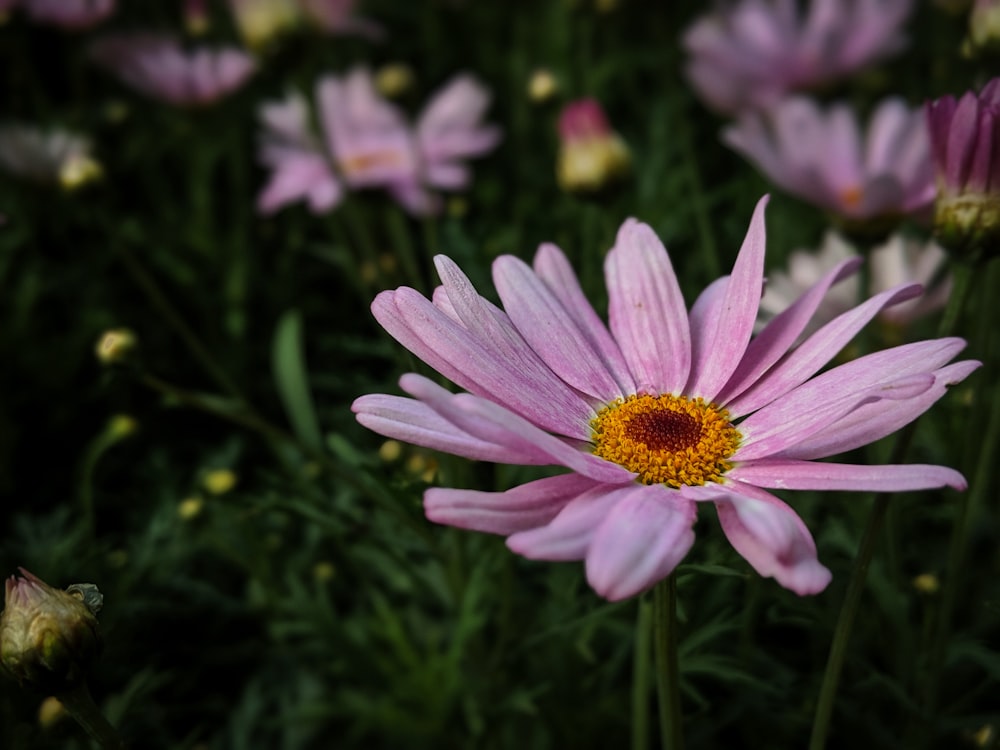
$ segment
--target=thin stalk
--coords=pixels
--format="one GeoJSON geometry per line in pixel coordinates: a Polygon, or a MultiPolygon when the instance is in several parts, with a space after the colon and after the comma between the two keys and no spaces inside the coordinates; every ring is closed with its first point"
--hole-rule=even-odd
{"type": "Polygon", "coordinates": [[[122,261],[129,273],[164,319],[180,337],[193,355],[223,390],[239,400],[243,400],[240,390],[216,361],[210,352],[173,306],[152,277],[124,244],[118,244],[117,250],[122,261]]]}
{"type": "Polygon", "coordinates": [[[57,698],[66,710],[96,743],[104,750],[125,750],[125,744],[113,726],[109,723],[93,700],[85,684],[81,683],[76,687],[59,694],[57,698]]]}
{"type": "Polygon", "coordinates": [[[677,621],[676,610],[676,573],[672,574],[657,584],[654,590],[654,613],[653,624],[657,690],[661,735],[662,750],[683,750],[683,732],[680,696],[677,621]]]}
{"type": "Polygon", "coordinates": [[[649,695],[652,635],[653,604],[644,598],[639,603],[636,625],[633,665],[632,700],[632,727],[631,744],[632,750],[647,750],[650,746],[650,724],[649,695]]]}

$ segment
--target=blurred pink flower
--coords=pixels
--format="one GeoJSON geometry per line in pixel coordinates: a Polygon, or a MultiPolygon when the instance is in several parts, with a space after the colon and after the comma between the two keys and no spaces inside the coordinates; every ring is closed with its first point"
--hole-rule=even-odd
{"type": "Polygon", "coordinates": [[[116,0],[0,0],[0,11],[8,11],[20,6],[30,20],[37,23],[58,26],[68,30],[82,30],[96,25],[111,15],[116,10],[116,0]]]}
{"type": "Polygon", "coordinates": [[[812,0],[804,15],[795,0],[743,0],[735,4],[730,3],[695,22],[684,34],[683,43],[691,57],[686,71],[694,88],[709,106],[721,113],[736,114],[746,110],[758,110],[776,104],[790,92],[814,87],[844,76],[899,49],[903,43],[901,28],[913,5],[912,0],[812,0]]]}
{"type": "Polygon", "coordinates": [[[311,127],[309,106],[304,96],[293,92],[283,101],[263,104],[259,113],[264,129],[262,134],[259,154],[261,162],[273,172],[258,198],[257,206],[260,213],[269,214],[288,204],[302,200],[306,201],[313,212],[318,214],[325,213],[340,203],[344,194],[343,186],[335,174],[321,142],[311,127]]]}
{"type": "Polygon", "coordinates": [[[784,101],[765,113],[749,113],[723,131],[723,141],[750,160],[773,182],[796,196],[852,221],[876,220],[923,212],[931,207],[936,193],[927,127],[922,111],[909,109],[902,100],[893,98],[883,101],[872,115],[866,138],[862,136],[854,113],[846,104],[833,105],[824,113],[812,99],[794,97],[784,101]]]}
{"type": "Polygon", "coordinates": [[[71,189],[99,176],[101,171],[99,164],[92,158],[90,140],[83,136],[63,129],[42,130],[36,127],[14,124],[0,125],[0,167],[16,176],[40,183],[58,185],[71,189]]]}
{"type": "Polygon", "coordinates": [[[563,190],[571,192],[590,192],[599,190],[618,180],[629,171],[631,158],[628,149],[621,137],[611,128],[601,104],[594,98],[585,98],[567,103],[559,115],[558,130],[560,140],[557,164],[557,181],[563,190]]]}
{"type": "Polygon", "coordinates": [[[648,226],[629,218],[604,263],[609,299],[610,332],[585,297],[565,255],[552,244],[541,245],[532,267],[509,254],[494,261],[493,276],[503,309],[480,296],[453,260],[439,255],[434,259],[442,282],[430,299],[407,287],[380,293],[371,306],[376,319],[404,347],[466,392],[454,393],[415,372],[402,376],[399,386],[413,398],[384,394],[361,395],[351,406],[361,424],[382,435],[475,460],[524,465],[559,465],[570,471],[497,492],[432,487],[423,497],[426,514],[431,521],[506,536],[509,549],[535,560],[584,560],[588,582],[601,595],[614,601],[636,595],[670,573],[692,547],[698,503],[713,502],[729,542],[758,573],[803,596],[824,590],[832,575],[818,560],[814,540],[796,512],[767,490],[909,490],[947,486],[964,489],[967,482],[952,468],[926,465],[853,465],[816,461],[878,440],[913,420],[981,364],[972,360],[949,364],[966,343],[956,338],[923,341],[873,353],[821,373],[826,364],[884,307],[919,294],[915,285],[897,287],[862,303],[790,351],[830,285],[852,269],[842,263],[752,339],[763,277],[765,248],[764,199],[758,205],[731,274],[710,284],[688,312],[666,249],[648,226]]]}
{"type": "MultiPolygon", "coordinates": [[[[945,306],[951,289],[951,275],[941,275],[947,258],[944,250],[934,242],[922,242],[896,233],[886,242],[872,250],[869,256],[869,295],[876,295],[903,284],[919,283],[926,289],[922,296],[883,309],[879,314],[880,320],[902,327],[945,306]]],[[[758,317],[758,329],[789,307],[803,294],[832,270],[848,260],[854,269],[863,261],[851,245],[832,229],[826,233],[818,251],[797,250],[790,255],[786,270],[773,271],[768,274],[758,317]]],[[[853,275],[842,280],[828,291],[804,333],[811,333],[858,304],[861,298],[861,284],[857,276],[853,275]]]]}
{"type": "Polygon", "coordinates": [[[939,190],[935,213],[935,228],[944,243],[950,247],[986,245],[1000,236],[1000,78],[994,78],[979,93],[967,92],[958,100],[949,95],[926,104],[926,115],[929,128],[939,190]]]}
{"type": "Polygon", "coordinates": [[[268,213],[289,202],[308,197],[314,211],[328,210],[341,200],[341,187],[352,190],[378,188],[385,189],[412,213],[422,215],[437,212],[440,200],[426,188],[460,189],[467,186],[471,178],[461,159],[478,155],[492,148],[499,138],[499,130],[478,123],[489,101],[488,92],[468,76],[459,76],[434,97],[413,129],[398,108],[377,94],[369,70],[360,67],[341,77],[328,74],[317,82],[316,99],[321,135],[317,136],[310,127],[306,101],[301,97],[261,110],[266,130],[262,139],[261,161],[273,170],[272,178],[259,199],[259,209],[268,213]]]}
{"type": "Polygon", "coordinates": [[[376,23],[354,16],[354,8],[357,4],[356,0],[229,0],[230,9],[241,36],[248,47],[257,48],[265,46],[274,39],[307,23],[328,34],[354,34],[375,38],[382,36],[382,29],[376,23]]]}
{"type": "Polygon", "coordinates": [[[91,46],[92,58],[115,75],[127,85],[148,96],[178,106],[204,106],[215,102],[242,86],[255,70],[255,64],[250,56],[236,47],[209,48],[205,47],[186,49],[172,36],[141,32],[105,36],[91,46]]]}

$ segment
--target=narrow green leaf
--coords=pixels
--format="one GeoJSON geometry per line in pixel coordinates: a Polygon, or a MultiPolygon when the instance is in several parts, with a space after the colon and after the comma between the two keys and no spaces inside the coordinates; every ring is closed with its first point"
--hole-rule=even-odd
{"type": "Polygon", "coordinates": [[[304,356],[301,317],[297,310],[289,310],[279,319],[274,338],[272,352],[272,368],[277,388],[289,421],[296,436],[306,446],[316,451],[322,450],[322,438],[309,387],[307,370],[304,356]]]}

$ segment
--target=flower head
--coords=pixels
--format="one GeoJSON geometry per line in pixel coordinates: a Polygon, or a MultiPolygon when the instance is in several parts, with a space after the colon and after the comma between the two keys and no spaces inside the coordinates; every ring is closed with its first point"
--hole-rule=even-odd
{"type": "Polygon", "coordinates": [[[784,189],[837,215],[850,223],[883,223],[904,215],[922,212],[932,205],[935,193],[929,138],[924,117],[897,99],[885,100],[873,113],[866,136],[862,138],[855,115],[847,105],[834,105],[825,113],[810,99],[795,97],[782,102],[766,114],[748,114],[723,131],[723,141],[750,160],[773,181],[784,189]]]}
{"type": "Polygon", "coordinates": [[[100,639],[95,615],[103,599],[92,584],[77,584],[64,591],[53,588],[21,567],[21,576],[12,576],[6,581],[4,610],[0,615],[0,665],[19,682],[47,692],[60,692],[83,679],[100,646],[100,639]]]}
{"type": "Polygon", "coordinates": [[[496,259],[492,272],[503,310],[478,295],[460,269],[444,255],[435,259],[442,283],[430,300],[406,287],[380,293],[371,306],[376,318],[399,343],[467,392],[453,393],[417,374],[403,375],[399,384],[412,398],[380,394],[362,396],[352,405],[359,422],[381,435],[477,460],[530,465],[556,464],[571,471],[496,493],[432,487],[424,496],[426,514],[436,522],[505,535],[510,549],[536,560],[584,560],[590,586],[610,600],[635,595],[668,574],[692,546],[697,503],[713,502],[728,540],[757,572],[802,595],[821,591],[831,578],[802,519],[768,489],[907,490],[946,486],[965,488],[964,478],[949,468],[926,465],[859,466],[814,461],[872,442],[907,424],[980,365],[972,361],[948,364],[965,345],[957,338],[924,341],[874,353],[817,374],[854,335],[882,309],[920,294],[918,285],[895,287],[848,311],[792,348],[830,286],[857,268],[855,260],[841,263],[751,339],[763,280],[765,233],[761,200],[732,272],[707,287],[688,312],[666,251],[649,226],[626,220],[604,265],[609,295],[610,331],[587,301],[564,254],[553,245],[542,245],[531,267],[511,255],[496,259]]]}
{"type": "Polygon", "coordinates": [[[732,114],[773,106],[791,92],[815,87],[843,77],[899,49],[903,42],[901,27],[913,5],[911,0],[812,0],[804,15],[795,0],[741,0],[700,18],[684,33],[683,42],[690,56],[687,73],[692,85],[709,106],[721,113],[732,114]]]}
{"type": "Polygon", "coordinates": [[[944,245],[957,251],[981,249],[995,243],[1000,237],[1000,78],[993,78],[978,95],[970,91],[957,100],[949,95],[927,104],[926,109],[939,190],[938,199],[935,205],[935,228],[944,245]]]}
{"type": "Polygon", "coordinates": [[[66,189],[74,189],[101,176],[101,167],[91,154],[90,141],[85,137],[66,130],[52,129],[47,132],[31,126],[11,124],[0,126],[0,166],[12,174],[38,183],[59,185],[66,189]]]}
{"type": "Polygon", "coordinates": [[[116,10],[116,0],[10,0],[0,4],[0,9],[6,10],[21,6],[29,19],[36,23],[56,26],[73,31],[86,29],[96,25],[111,15],[116,10]]]}
{"type": "Polygon", "coordinates": [[[241,36],[248,46],[255,49],[264,47],[277,38],[308,23],[326,34],[354,34],[375,38],[382,36],[382,29],[374,23],[354,15],[355,0],[229,0],[229,5],[235,22],[241,36]]]}
{"type": "Polygon", "coordinates": [[[586,98],[566,104],[560,115],[558,125],[560,144],[557,166],[557,176],[560,187],[567,191],[591,192],[599,190],[617,181],[627,174],[630,167],[630,155],[627,147],[618,134],[612,130],[602,107],[596,99],[586,98]]]}
{"type": "MultiPolygon", "coordinates": [[[[944,250],[934,242],[921,242],[896,233],[886,242],[872,250],[869,256],[870,283],[869,294],[875,295],[903,284],[919,283],[927,290],[922,296],[884,309],[878,315],[879,319],[895,326],[906,326],[918,318],[944,308],[951,290],[951,277],[940,275],[947,259],[944,250]]],[[[761,299],[758,320],[758,328],[789,307],[825,275],[843,262],[852,259],[859,264],[860,258],[848,242],[834,230],[827,232],[818,251],[799,250],[791,254],[787,269],[768,274],[765,292],[761,299]]],[[[861,297],[861,286],[857,277],[853,276],[840,282],[829,291],[803,333],[811,333],[837,316],[857,305],[861,297]]]]}
{"type": "Polygon", "coordinates": [[[187,50],[172,36],[139,32],[118,34],[104,37],[93,44],[91,54],[94,60],[114,74],[127,85],[147,96],[178,106],[203,106],[211,104],[240,88],[254,72],[255,66],[252,58],[240,49],[233,47],[212,48],[200,47],[187,50]]]}

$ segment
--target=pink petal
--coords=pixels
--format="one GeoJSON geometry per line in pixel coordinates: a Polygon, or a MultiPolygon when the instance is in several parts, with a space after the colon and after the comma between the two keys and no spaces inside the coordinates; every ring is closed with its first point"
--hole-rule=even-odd
{"type": "Polygon", "coordinates": [[[521,485],[505,492],[495,493],[456,489],[432,488],[427,490],[424,497],[424,507],[428,519],[437,523],[490,533],[508,535],[546,525],[569,503],[584,492],[595,489],[593,481],[576,474],[567,474],[542,479],[521,485]]]}
{"type": "Polygon", "coordinates": [[[855,465],[771,458],[739,465],[727,473],[726,477],[763,488],[801,490],[837,490],[891,492],[920,490],[948,486],[958,490],[965,490],[968,484],[960,473],[947,467],[921,464],[897,465],[855,465]]]}
{"type": "Polygon", "coordinates": [[[676,492],[657,485],[637,485],[628,488],[610,511],[595,533],[586,554],[586,570],[588,581],[597,593],[613,602],[639,594],[666,576],[679,564],[694,542],[695,504],[684,499],[676,492]]]}
{"type": "Polygon", "coordinates": [[[633,490],[633,486],[619,487],[597,486],[570,501],[548,525],[516,533],[507,539],[507,546],[513,551],[531,559],[560,561],[584,560],[597,530],[617,503],[630,495],[633,490]]]}
{"type": "Polygon", "coordinates": [[[611,330],[620,346],[639,389],[651,392],[680,394],[688,379],[691,362],[691,343],[687,312],[677,279],[664,246],[648,226],[631,218],[620,228],[615,246],[606,257],[605,272],[609,294],[609,314],[611,330]]]}
{"type": "Polygon", "coordinates": [[[725,287],[706,299],[704,311],[697,325],[691,325],[692,357],[691,376],[685,393],[712,401],[733,374],[745,352],[753,330],[763,286],[763,272],[766,237],[764,210],[769,199],[766,195],[760,200],[755,208],[746,236],[734,266],[732,275],[725,287]]]}
{"type": "Polygon", "coordinates": [[[554,245],[546,243],[539,247],[534,260],[534,270],[559,300],[592,346],[600,355],[605,366],[612,374],[622,393],[630,394],[637,392],[634,381],[618,345],[583,293],[572,267],[560,249],[554,245]]]}

